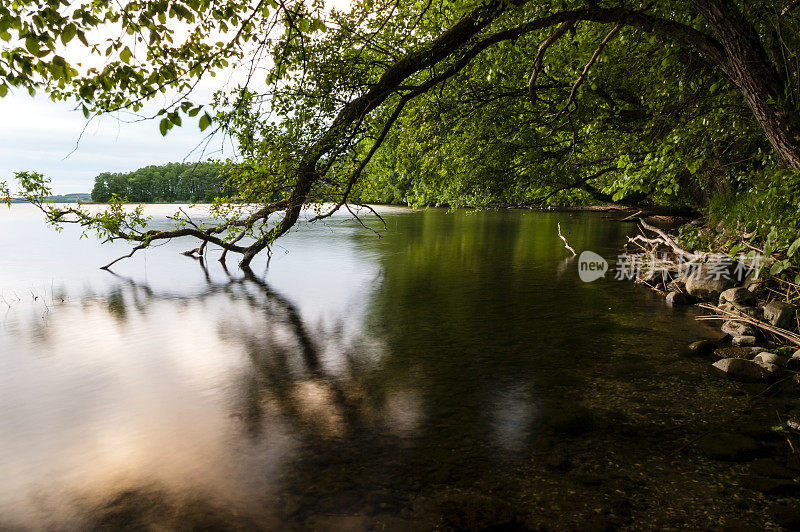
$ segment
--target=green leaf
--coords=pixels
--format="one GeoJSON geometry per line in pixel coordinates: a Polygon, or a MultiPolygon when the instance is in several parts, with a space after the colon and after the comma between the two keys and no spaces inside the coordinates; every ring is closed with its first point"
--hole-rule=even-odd
{"type": "Polygon", "coordinates": [[[42,53],[40,48],[38,39],[30,36],[25,39],[25,48],[33,55],[38,57],[42,53]]]}
{"type": "Polygon", "coordinates": [[[1,86],[0,84],[0,97],[4,97],[7,95],[8,91],[8,87],[6,84],[2,84],[1,86]]]}
{"type": "Polygon", "coordinates": [[[63,29],[60,37],[62,44],[67,45],[75,36],[77,32],[77,29],[74,24],[69,24],[63,29]]]}
{"type": "Polygon", "coordinates": [[[165,118],[160,121],[159,125],[159,129],[162,136],[166,136],[168,130],[171,124],[168,118],[165,118]]]}
{"type": "Polygon", "coordinates": [[[132,56],[132,52],[127,45],[120,53],[120,58],[123,62],[127,64],[130,60],[132,56]]]}
{"type": "Polygon", "coordinates": [[[786,268],[786,266],[783,261],[778,261],[773,264],[770,270],[770,274],[773,275],[777,275],[784,271],[786,268]]]}
{"type": "Polygon", "coordinates": [[[800,238],[798,238],[792,243],[788,249],[787,254],[790,257],[794,256],[796,253],[799,248],[800,250],[800,238]]]}
{"type": "Polygon", "coordinates": [[[208,128],[211,124],[212,123],[212,119],[210,115],[208,113],[204,113],[202,117],[200,118],[199,123],[199,127],[201,131],[203,131],[208,128]]]}

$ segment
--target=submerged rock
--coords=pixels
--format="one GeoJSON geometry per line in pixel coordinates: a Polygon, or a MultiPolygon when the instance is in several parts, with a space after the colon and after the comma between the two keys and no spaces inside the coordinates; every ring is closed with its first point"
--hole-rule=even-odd
{"type": "Polygon", "coordinates": [[[789,479],[794,477],[795,473],[788,468],[785,464],[782,464],[772,458],[760,458],[753,461],[750,465],[751,474],[775,478],[789,479]]]}
{"type": "Polygon", "coordinates": [[[776,523],[789,530],[800,530],[800,508],[793,504],[780,503],[772,506],[769,511],[776,523]]]}
{"type": "Polygon", "coordinates": [[[722,328],[721,326],[722,331],[734,337],[743,336],[755,336],[756,332],[752,326],[744,322],[733,320],[723,322],[722,328]]]}
{"type": "Polygon", "coordinates": [[[747,335],[742,336],[737,336],[733,338],[731,342],[733,346],[738,347],[748,347],[755,346],[757,339],[755,336],[747,335]]]}
{"type": "Polygon", "coordinates": [[[677,291],[673,291],[668,293],[666,297],[666,301],[668,304],[677,306],[682,305],[689,305],[694,302],[685,294],[677,291]]]}
{"type": "Polygon", "coordinates": [[[706,356],[713,353],[716,348],[716,342],[709,340],[702,340],[691,343],[687,346],[686,351],[687,355],[702,356],[706,356]]]}
{"type": "Polygon", "coordinates": [[[712,364],[713,368],[730,379],[745,382],[759,382],[769,380],[773,375],[773,371],[765,366],[743,358],[724,358],[712,364]]]}
{"type": "Polygon", "coordinates": [[[716,434],[712,434],[702,440],[700,446],[703,453],[714,459],[728,461],[744,461],[752,458],[758,454],[761,448],[757,441],[747,436],[736,433],[720,433],[716,434]]]}
{"type": "Polygon", "coordinates": [[[773,301],[764,306],[764,319],[774,326],[786,329],[791,327],[794,323],[797,309],[794,305],[779,301],[773,301]]]}
{"type": "Polygon", "coordinates": [[[738,287],[736,288],[732,288],[725,290],[720,294],[719,303],[721,305],[728,303],[738,306],[743,306],[747,307],[755,305],[757,303],[755,294],[746,288],[742,287],[738,287]]]}
{"type": "Polygon", "coordinates": [[[784,496],[797,494],[800,490],[800,485],[790,480],[773,478],[756,475],[749,475],[743,479],[742,484],[746,488],[761,492],[769,495],[784,496]]]}

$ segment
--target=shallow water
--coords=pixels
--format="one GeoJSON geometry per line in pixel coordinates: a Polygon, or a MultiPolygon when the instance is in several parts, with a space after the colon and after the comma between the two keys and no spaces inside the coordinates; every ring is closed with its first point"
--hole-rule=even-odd
{"type": "MultiPolygon", "coordinates": [[[[211,249],[205,263],[178,254],[195,245],[175,240],[119,263],[110,274],[97,267],[126,252],[125,244],[101,245],[68,227],[61,235],[46,227],[31,206],[15,205],[0,212],[0,528],[189,528],[410,529],[503,526],[552,528],[773,525],[764,495],[741,484],[749,464],[711,460],[693,440],[743,423],[771,454],[782,444],[760,429],[773,421],[775,407],[750,407],[749,397],[762,390],[727,383],[706,372],[707,361],[682,359],[679,352],[687,342],[720,335],[712,326],[696,321],[694,309],[668,309],[660,296],[611,277],[584,284],[557,235],[559,222],[572,247],[614,259],[632,226],[607,220],[598,214],[553,214],[507,211],[476,214],[383,209],[389,230],[381,240],[345,216],[291,233],[275,249],[268,268],[265,258],[254,264],[255,278],[244,278],[230,258],[228,272],[216,261],[220,251],[211,249]]],[[[150,206],[146,211],[161,225],[174,206],[150,206]]]]}

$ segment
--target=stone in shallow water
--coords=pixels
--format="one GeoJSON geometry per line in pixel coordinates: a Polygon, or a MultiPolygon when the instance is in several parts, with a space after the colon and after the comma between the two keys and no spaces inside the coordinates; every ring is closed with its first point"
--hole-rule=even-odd
{"type": "Polygon", "coordinates": [[[686,279],[686,291],[691,295],[699,298],[716,302],[723,291],[733,286],[734,282],[732,280],[735,275],[735,264],[731,263],[708,263],[698,265],[686,279]]]}
{"type": "Polygon", "coordinates": [[[775,478],[790,479],[794,477],[795,473],[788,468],[785,464],[782,464],[771,458],[760,458],[753,461],[750,465],[750,472],[755,475],[775,478]]]}
{"type": "Polygon", "coordinates": [[[756,302],[756,297],[751,291],[743,287],[737,287],[728,289],[722,292],[719,299],[719,304],[730,303],[734,305],[747,306],[753,306],[756,302]]]}
{"type": "Polygon", "coordinates": [[[725,358],[714,363],[712,367],[730,379],[745,382],[757,382],[767,380],[771,377],[771,373],[770,369],[751,361],[741,358],[725,358]]]}
{"type": "Polygon", "coordinates": [[[784,366],[786,362],[783,358],[776,354],[765,351],[759,354],[754,357],[753,361],[760,364],[771,364],[779,366],[784,366]]]}
{"type": "Polygon", "coordinates": [[[795,324],[795,315],[798,308],[793,305],[778,301],[773,301],[764,306],[764,319],[776,327],[784,328],[788,328],[795,324]]]}
{"type": "Polygon", "coordinates": [[[747,335],[742,336],[735,336],[731,342],[733,346],[738,347],[750,347],[755,346],[757,339],[755,336],[747,335]]]}
{"type": "Polygon", "coordinates": [[[756,332],[752,326],[746,323],[739,321],[731,320],[723,323],[721,328],[723,332],[734,337],[743,336],[755,336],[756,332]]]}
{"type": "Polygon", "coordinates": [[[800,530],[800,507],[794,504],[777,504],[770,507],[769,511],[776,523],[789,530],[800,530]]]}
{"type": "Polygon", "coordinates": [[[800,485],[790,480],[773,478],[756,475],[749,475],[743,479],[741,483],[744,487],[770,495],[782,496],[797,494],[800,490],[800,485]]]}
{"type": "Polygon", "coordinates": [[[687,346],[686,351],[687,354],[697,356],[706,356],[710,354],[714,351],[716,347],[716,343],[710,340],[701,340],[692,343],[687,346]]]}
{"type": "Polygon", "coordinates": [[[757,441],[747,436],[736,433],[718,433],[716,434],[711,434],[701,440],[700,445],[700,450],[709,457],[717,460],[730,461],[743,461],[751,459],[759,453],[761,448],[757,441]]]}
{"type": "Polygon", "coordinates": [[[682,305],[687,305],[692,304],[692,300],[685,294],[677,291],[673,291],[666,295],[666,302],[671,305],[677,306],[682,305]]]}
{"type": "Polygon", "coordinates": [[[790,370],[795,371],[800,371],[800,350],[797,350],[787,361],[785,367],[790,370]]]}

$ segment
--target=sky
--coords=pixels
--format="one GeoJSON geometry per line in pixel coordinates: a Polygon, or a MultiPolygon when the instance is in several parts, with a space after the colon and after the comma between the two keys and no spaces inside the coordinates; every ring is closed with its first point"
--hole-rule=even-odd
{"type": "Polygon", "coordinates": [[[158,122],[151,120],[134,123],[125,123],[111,116],[102,116],[88,124],[81,111],[74,111],[68,102],[51,102],[43,93],[31,98],[24,90],[0,98],[0,115],[4,124],[0,131],[0,181],[12,181],[15,171],[37,171],[50,178],[53,192],[57,194],[90,192],[98,173],[130,171],[145,166],[170,162],[206,160],[210,157],[223,158],[233,155],[230,141],[223,146],[222,139],[214,138],[203,154],[202,148],[206,134],[200,132],[195,119],[184,121],[183,127],[172,129],[165,138],[158,132],[158,122]]]}

